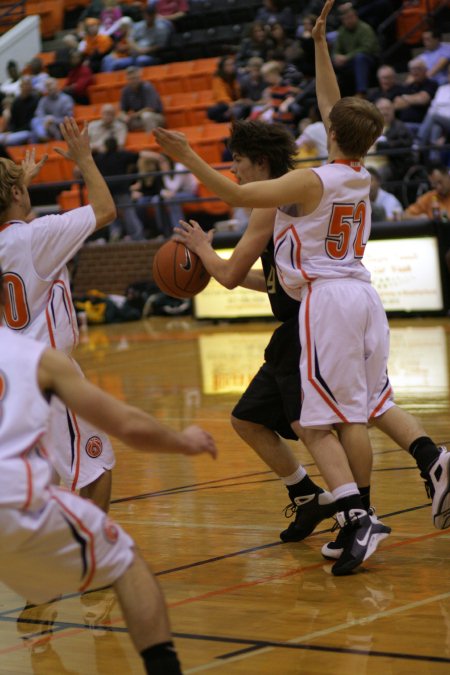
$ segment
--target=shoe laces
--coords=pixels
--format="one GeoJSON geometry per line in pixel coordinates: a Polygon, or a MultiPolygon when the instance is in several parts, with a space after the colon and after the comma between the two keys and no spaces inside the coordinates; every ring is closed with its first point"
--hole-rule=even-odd
{"type": "Polygon", "coordinates": [[[284,516],[287,518],[292,518],[296,513],[298,508],[297,504],[290,502],[284,509],[284,516]]]}

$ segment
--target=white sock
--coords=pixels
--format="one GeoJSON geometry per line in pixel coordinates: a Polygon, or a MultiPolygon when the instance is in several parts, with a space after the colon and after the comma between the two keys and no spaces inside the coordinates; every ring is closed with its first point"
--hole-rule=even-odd
{"type": "Polygon", "coordinates": [[[308,474],[302,465],[299,465],[295,472],[285,477],[281,477],[281,479],[286,486],[290,486],[298,483],[308,474]]]}
{"type": "Polygon", "coordinates": [[[332,491],[333,496],[335,501],[347,497],[360,494],[357,485],[354,481],[350,483],[344,484],[339,486],[332,491]]]}

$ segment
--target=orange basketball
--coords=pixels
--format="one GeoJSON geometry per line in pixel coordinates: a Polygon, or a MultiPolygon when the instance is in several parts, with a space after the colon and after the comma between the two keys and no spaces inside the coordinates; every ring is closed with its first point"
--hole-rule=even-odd
{"type": "Polygon", "coordinates": [[[172,297],[184,299],[190,298],[199,293],[206,287],[210,279],[210,275],[205,268],[200,258],[183,244],[170,239],[160,247],[153,258],[153,278],[160,290],[172,297]]]}

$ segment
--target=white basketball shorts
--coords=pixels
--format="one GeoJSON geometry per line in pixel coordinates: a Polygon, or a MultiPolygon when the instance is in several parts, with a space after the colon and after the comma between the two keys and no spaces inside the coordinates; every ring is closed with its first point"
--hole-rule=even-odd
{"type": "Polygon", "coordinates": [[[300,367],[302,390],[302,401],[300,424],[305,427],[327,428],[335,423],[367,423],[370,418],[378,416],[385,412],[393,405],[393,394],[387,372],[389,349],[389,328],[386,315],[379,296],[370,283],[352,279],[317,280],[303,289],[299,319],[301,348],[300,367]]]}
{"type": "Polygon", "coordinates": [[[125,572],[132,562],[134,542],[124,530],[91,502],[62,488],[51,487],[42,508],[36,511],[23,511],[18,509],[0,508],[0,580],[31,603],[39,604],[48,601],[62,594],[84,591],[112,584],[125,572]]]}

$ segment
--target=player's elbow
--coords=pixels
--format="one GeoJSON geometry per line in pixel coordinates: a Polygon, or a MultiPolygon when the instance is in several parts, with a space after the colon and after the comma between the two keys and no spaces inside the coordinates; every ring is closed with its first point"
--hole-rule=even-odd
{"type": "Polygon", "coordinates": [[[97,228],[103,227],[111,223],[116,219],[117,215],[117,210],[113,201],[111,204],[107,204],[102,208],[95,211],[96,219],[96,224],[97,228]]]}

